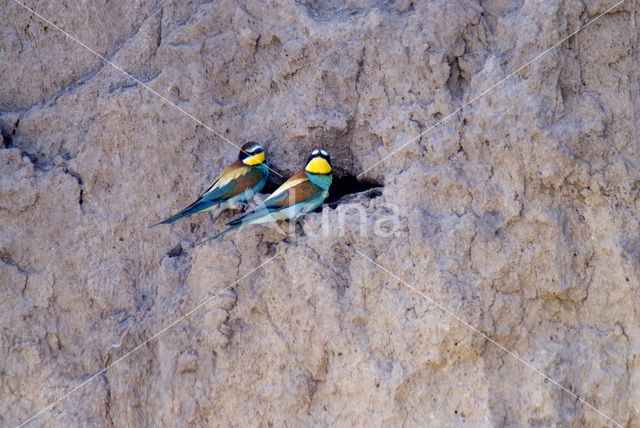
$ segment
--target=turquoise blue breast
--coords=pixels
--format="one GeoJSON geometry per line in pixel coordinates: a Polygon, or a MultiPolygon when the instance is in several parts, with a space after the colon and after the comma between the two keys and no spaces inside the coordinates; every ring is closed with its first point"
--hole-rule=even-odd
{"type": "Polygon", "coordinates": [[[332,182],[332,174],[315,174],[307,172],[308,177],[311,182],[326,191],[328,190],[332,182]]]}

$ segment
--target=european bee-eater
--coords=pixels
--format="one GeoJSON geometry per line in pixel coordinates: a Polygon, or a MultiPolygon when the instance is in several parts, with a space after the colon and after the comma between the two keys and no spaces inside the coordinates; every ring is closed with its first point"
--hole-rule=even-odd
{"type": "Polygon", "coordinates": [[[249,142],[242,146],[237,160],[225,169],[204,193],[194,202],[183,210],[152,226],[172,223],[183,217],[199,212],[209,211],[217,208],[221,211],[226,208],[233,208],[250,200],[264,187],[270,170],[265,160],[265,152],[259,143],[249,142]]]}

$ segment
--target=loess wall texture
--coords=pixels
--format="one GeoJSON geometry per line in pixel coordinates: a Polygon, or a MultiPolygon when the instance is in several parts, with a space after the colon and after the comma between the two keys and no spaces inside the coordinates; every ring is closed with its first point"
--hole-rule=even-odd
{"type": "Polygon", "coordinates": [[[640,62],[637,1],[628,0],[607,12],[616,0],[508,1],[221,1],[177,0],[111,1],[23,0],[49,24],[13,0],[0,0],[0,290],[0,426],[16,426],[62,397],[26,426],[404,426],[640,426],[640,62]],[[237,145],[253,140],[263,143],[272,167],[286,178],[300,168],[314,147],[329,150],[337,179],[331,191],[341,199],[300,221],[294,229],[252,226],[197,247],[193,246],[238,213],[226,212],[216,223],[210,214],[198,214],[169,226],[146,227],[189,204],[237,154],[237,149],[211,132],[209,126],[237,145]],[[53,27],[58,26],[135,77],[136,82],[53,27]],[[603,16],[520,71],[520,67],[604,12],[603,16]],[[344,183],[361,173],[367,191],[351,194],[344,183]],[[424,135],[375,167],[369,167],[425,130],[424,135]],[[474,101],[433,130],[429,128],[468,101],[474,101]],[[516,70],[515,74],[481,97],[475,97],[516,70]],[[185,314],[185,318],[147,343],[150,338],[185,314]]]}

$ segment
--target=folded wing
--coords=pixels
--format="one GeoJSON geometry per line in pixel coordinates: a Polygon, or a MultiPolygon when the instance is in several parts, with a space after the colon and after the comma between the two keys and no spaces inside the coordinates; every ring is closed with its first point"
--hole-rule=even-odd
{"type": "Polygon", "coordinates": [[[303,175],[297,174],[287,181],[268,198],[264,202],[249,213],[229,223],[231,226],[244,223],[248,224],[262,218],[271,220],[275,220],[272,215],[284,210],[288,210],[282,217],[286,217],[291,218],[298,214],[306,205],[311,200],[321,196],[323,190],[318,186],[310,182],[302,170],[303,175]]]}
{"type": "Polygon", "coordinates": [[[223,202],[233,197],[238,195],[244,191],[251,188],[264,179],[265,174],[260,169],[242,166],[233,169],[227,168],[213,184],[209,189],[202,194],[200,200],[210,202],[213,204],[223,202]]]}

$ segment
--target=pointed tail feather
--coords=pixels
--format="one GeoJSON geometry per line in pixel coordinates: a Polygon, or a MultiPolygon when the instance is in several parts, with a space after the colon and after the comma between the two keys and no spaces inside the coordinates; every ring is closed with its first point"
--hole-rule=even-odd
{"type": "Polygon", "coordinates": [[[198,246],[210,240],[216,239],[224,235],[229,232],[252,223],[247,221],[251,219],[255,214],[255,210],[249,213],[235,219],[228,223],[227,224],[228,228],[215,235],[204,240],[196,244],[195,246],[198,246]]]}
{"type": "Polygon", "coordinates": [[[210,209],[215,204],[210,201],[203,201],[199,200],[190,205],[186,208],[179,212],[153,225],[148,227],[151,228],[161,224],[170,224],[184,217],[192,214],[210,209]]]}
{"type": "Polygon", "coordinates": [[[211,240],[217,239],[218,238],[224,235],[229,232],[239,228],[243,226],[244,225],[240,223],[232,226],[211,237],[209,237],[201,241],[194,245],[194,247],[205,243],[211,240]]]}

